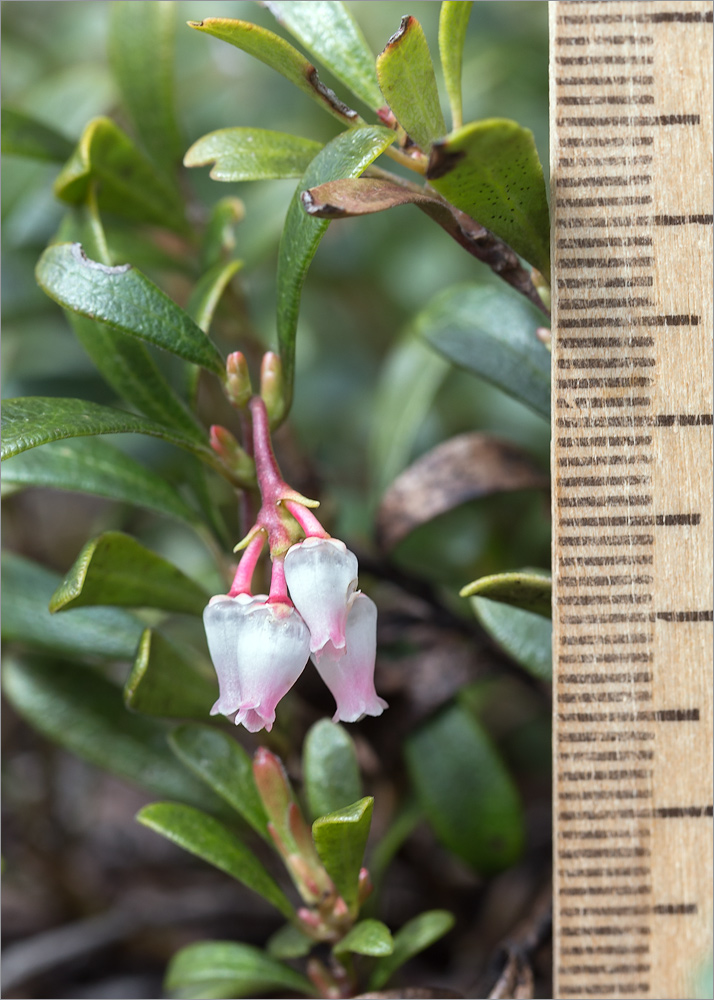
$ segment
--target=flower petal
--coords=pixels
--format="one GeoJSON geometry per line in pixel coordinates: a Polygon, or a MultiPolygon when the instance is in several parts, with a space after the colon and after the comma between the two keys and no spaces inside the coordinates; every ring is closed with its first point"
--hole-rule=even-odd
{"type": "Polygon", "coordinates": [[[310,650],[317,655],[331,642],[333,648],[332,655],[336,655],[345,648],[345,628],[348,600],[357,587],[357,559],[339,539],[310,537],[291,547],[285,558],[285,576],[292,600],[310,629],[311,639],[310,650]]]}

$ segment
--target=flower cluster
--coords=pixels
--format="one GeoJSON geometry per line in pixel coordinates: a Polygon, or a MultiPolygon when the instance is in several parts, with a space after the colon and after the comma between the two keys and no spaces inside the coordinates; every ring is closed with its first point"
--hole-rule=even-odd
{"type": "Polygon", "coordinates": [[[357,589],[357,559],[344,543],[329,536],[308,508],[315,504],[291,490],[280,476],[271,447],[266,410],[261,398],[251,400],[256,471],[263,502],[255,524],[244,540],[245,550],[229,593],[213,597],[204,611],[204,623],[211,657],[218,677],[220,695],[210,714],[223,714],[252,732],[272,729],[277,703],[290,690],[310,658],[337,702],[333,721],[355,722],[364,715],[379,716],[388,704],[377,696],[374,684],[377,608],[371,599],[357,589]],[[252,595],[251,586],[254,569],[267,540],[272,560],[270,594],[252,595]]]}

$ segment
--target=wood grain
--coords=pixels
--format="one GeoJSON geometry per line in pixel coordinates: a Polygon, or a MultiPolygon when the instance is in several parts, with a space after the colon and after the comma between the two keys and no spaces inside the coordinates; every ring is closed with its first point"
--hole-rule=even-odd
{"type": "Polygon", "coordinates": [[[553,339],[554,863],[555,997],[695,997],[695,981],[712,950],[712,670],[711,277],[712,5],[700,2],[558,2],[551,2],[551,185],[553,286],[553,339]]]}

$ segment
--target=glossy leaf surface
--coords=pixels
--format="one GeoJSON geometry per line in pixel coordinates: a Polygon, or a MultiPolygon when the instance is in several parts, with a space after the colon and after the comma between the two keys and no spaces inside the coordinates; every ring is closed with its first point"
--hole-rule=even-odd
{"type": "Polygon", "coordinates": [[[23,661],[11,659],[6,663],[3,678],[3,689],[11,704],[29,723],[46,737],[72,753],[108,772],[161,796],[167,796],[221,813],[224,805],[177,762],[167,746],[165,726],[157,721],[127,712],[122,700],[121,689],[97,674],[94,670],[72,663],[35,659],[23,661]]]}
{"type": "Polygon", "coordinates": [[[74,437],[124,433],[139,433],[160,438],[192,452],[215,467],[219,464],[210,448],[172,428],[127,412],[82,400],[53,397],[28,397],[5,401],[2,412],[3,437],[2,446],[2,460],[27,450],[51,442],[74,437]]]}
{"type": "Polygon", "coordinates": [[[503,240],[550,280],[549,213],[542,167],[538,155],[532,133],[515,122],[505,119],[488,119],[463,126],[435,145],[431,153],[427,174],[430,184],[448,200],[503,240]]]}
{"type": "Polygon", "coordinates": [[[2,155],[12,155],[53,162],[64,162],[71,154],[74,147],[72,142],[63,135],[21,111],[3,106],[0,119],[1,123],[2,155]]]}
{"type": "Polygon", "coordinates": [[[397,969],[415,955],[427,948],[450,930],[455,922],[452,914],[444,910],[435,910],[422,913],[405,924],[394,936],[393,942],[394,946],[391,955],[382,958],[376,963],[369,981],[369,989],[378,991],[385,985],[397,969]]]}
{"type": "Polygon", "coordinates": [[[245,998],[271,993],[276,995],[282,990],[314,996],[314,989],[305,977],[254,946],[230,941],[206,941],[186,946],[172,958],[167,970],[164,987],[171,996],[190,999],[227,997],[234,998],[245,998]]]}
{"type": "Polygon", "coordinates": [[[550,353],[534,334],[543,321],[542,314],[520,296],[504,286],[497,288],[486,285],[458,285],[438,294],[417,317],[416,329],[433,347],[455,364],[485,379],[548,419],[550,414],[550,353]]]}
{"type": "Polygon", "coordinates": [[[228,828],[212,817],[192,807],[171,802],[161,802],[145,806],[137,815],[138,821],[193,854],[225,872],[272,904],[289,920],[294,916],[293,908],[285,895],[255,856],[228,828]]]}
{"type": "Polygon", "coordinates": [[[312,219],[304,211],[301,198],[302,192],[327,181],[343,177],[357,177],[394,141],[395,133],[388,129],[376,126],[367,126],[342,133],[324,147],[311,163],[301,180],[289,207],[280,243],[277,278],[277,327],[286,391],[286,413],[290,406],[293,392],[295,340],[302,287],[311,261],[329,224],[326,220],[312,219]]]}
{"type": "Polygon", "coordinates": [[[332,948],[337,955],[346,952],[372,956],[382,956],[391,955],[394,949],[394,944],[391,933],[386,925],[376,919],[366,919],[355,924],[349,932],[332,948]]]}
{"type": "Polygon", "coordinates": [[[87,493],[147,508],[155,512],[192,523],[196,523],[197,515],[166,481],[103,439],[88,437],[57,441],[19,453],[3,464],[3,481],[7,484],[41,487],[87,493]]]}
{"type": "Polygon", "coordinates": [[[113,608],[80,609],[59,618],[52,615],[48,609],[49,602],[60,581],[58,576],[40,565],[8,551],[3,551],[2,556],[3,591],[2,596],[2,636],[5,641],[16,640],[36,648],[49,650],[61,655],[85,656],[94,659],[133,659],[142,631],[142,624],[129,613],[113,608]]]}
{"type": "Polygon", "coordinates": [[[210,17],[200,21],[188,21],[189,26],[223,40],[250,54],[278,72],[344,124],[352,125],[359,124],[362,120],[359,115],[340,101],[332,91],[321,83],[314,66],[295,48],[276,34],[255,24],[235,19],[210,17]]]}
{"type": "Polygon", "coordinates": [[[362,786],[354,743],[343,726],[323,719],[313,725],[307,734],[303,748],[303,772],[310,813],[313,819],[338,810],[355,802],[362,794],[362,786]]]}
{"type": "Polygon", "coordinates": [[[180,161],[183,144],[176,118],[174,99],[174,56],[176,4],[172,2],[135,2],[112,4],[109,38],[109,55],[111,67],[118,82],[124,103],[131,117],[135,129],[144,146],[156,161],[170,170],[180,161]]]}
{"type": "Polygon", "coordinates": [[[481,872],[490,873],[509,867],[516,861],[522,849],[524,836],[522,809],[517,790],[501,759],[487,734],[465,708],[455,705],[440,712],[409,737],[405,749],[407,764],[419,801],[438,837],[449,850],[481,872]]]}
{"type": "Polygon", "coordinates": [[[446,127],[440,105],[434,69],[425,34],[419,22],[413,17],[408,15],[403,18],[399,29],[390,39],[382,53],[377,57],[377,73],[381,90],[385,100],[399,123],[409,136],[424,152],[428,152],[433,142],[446,134],[446,127]]]}
{"type": "Polygon", "coordinates": [[[552,622],[540,613],[536,614],[483,597],[476,596],[471,598],[472,607],[478,620],[493,639],[523,667],[539,680],[547,682],[552,681],[552,622]]]}
{"type": "Polygon", "coordinates": [[[88,259],[79,244],[56,244],[47,248],[41,256],[36,269],[37,281],[46,293],[61,305],[81,315],[99,320],[120,331],[151,343],[217,374],[223,374],[224,366],[220,353],[189,316],[160,289],[131,265],[108,267],[88,259]]]}
{"type": "Polygon", "coordinates": [[[452,112],[452,126],[455,130],[462,125],[462,89],[461,82],[464,42],[473,0],[443,0],[440,10],[439,29],[439,49],[445,84],[452,112]]]}
{"type": "Polygon", "coordinates": [[[175,728],[169,739],[171,748],[184,765],[211,788],[230,806],[265,840],[272,843],[267,830],[267,817],[255,785],[252,768],[252,760],[238,742],[226,733],[209,726],[188,723],[175,728]]]}
{"type": "Polygon", "coordinates": [[[218,695],[217,683],[199,670],[196,664],[187,658],[181,650],[159,633],[147,628],[142,635],[132,671],[124,687],[124,700],[127,708],[143,714],[168,718],[185,718],[206,719],[218,695]]]}
{"type": "Polygon", "coordinates": [[[49,609],[53,612],[82,606],[107,605],[131,607],[152,607],[180,613],[200,615],[211,595],[175,566],[127,534],[111,531],[103,534],[87,543],[52,598],[49,609]]]}
{"type": "Polygon", "coordinates": [[[375,59],[359,27],[344,3],[327,0],[313,0],[308,4],[297,0],[264,0],[264,4],[282,25],[290,31],[313,56],[370,108],[377,109],[383,103],[375,69],[375,59]]]}
{"type": "Polygon", "coordinates": [[[184,166],[195,167],[213,164],[210,175],[215,181],[240,181],[300,177],[323,144],[304,138],[284,133],[255,128],[233,127],[211,132],[196,141],[185,154],[184,166]]]}
{"type": "Polygon", "coordinates": [[[460,597],[482,597],[492,601],[504,603],[548,618],[552,617],[552,585],[550,575],[543,571],[522,570],[483,577],[462,588],[460,597]]]}
{"type": "Polygon", "coordinates": [[[365,797],[349,807],[319,818],[313,824],[312,829],[314,842],[320,858],[351,913],[355,914],[358,904],[358,876],[363,863],[364,852],[370,827],[373,807],[373,798],[365,797]]]}
{"type": "Polygon", "coordinates": [[[86,202],[90,185],[96,181],[98,188],[98,202],[101,209],[137,222],[162,225],[183,233],[186,228],[181,198],[178,190],[137,147],[129,137],[109,118],[100,117],[88,122],[73,154],[55,180],[54,191],[58,198],[71,204],[80,204],[86,202]]]}

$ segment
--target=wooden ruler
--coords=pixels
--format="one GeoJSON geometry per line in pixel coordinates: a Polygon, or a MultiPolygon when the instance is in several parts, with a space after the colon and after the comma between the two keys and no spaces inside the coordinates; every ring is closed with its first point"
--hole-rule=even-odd
{"type": "Polygon", "coordinates": [[[712,475],[711,290],[712,4],[700,2],[551,2],[551,185],[553,284],[554,835],[555,997],[688,998],[712,951],[712,475]]]}

